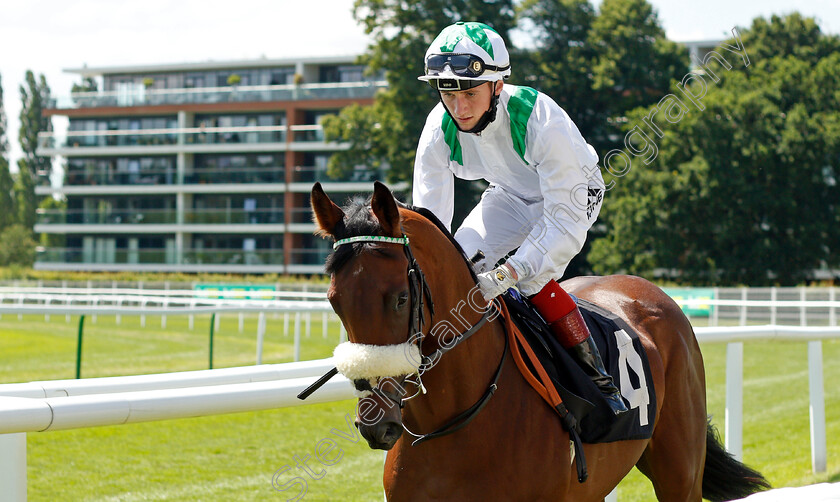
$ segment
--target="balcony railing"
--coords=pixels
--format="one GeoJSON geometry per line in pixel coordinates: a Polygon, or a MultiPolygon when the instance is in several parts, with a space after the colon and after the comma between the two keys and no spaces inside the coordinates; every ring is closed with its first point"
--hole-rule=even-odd
{"type": "MultiPolygon", "coordinates": [[[[148,209],[96,211],[84,210],[51,210],[38,208],[36,212],[36,224],[45,224],[174,224],[178,223],[177,212],[173,210],[148,209]]],[[[191,209],[184,212],[184,224],[283,224],[283,209],[256,209],[252,210],[236,209],[207,209],[195,210],[191,209]]]]}
{"type": "Polygon", "coordinates": [[[384,80],[375,82],[356,82],[289,85],[221,87],[209,88],[147,89],[140,87],[108,92],[81,92],[51,100],[48,106],[55,109],[68,109],[106,107],[123,107],[240,102],[263,102],[286,101],[342,99],[365,99],[372,98],[378,89],[383,89],[388,85],[384,80]]]}
{"type": "Polygon", "coordinates": [[[65,185],[169,185],[175,183],[177,171],[173,168],[149,169],[142,169],[135,172],[94,167],[95,168],[67,169],[65,176],[65,185]]]}
{"type": "Polygon", "coordinates": [[[308,208],[292,208],[290,211],[290,223],[313,223],[313,214],[312,209],[307,207],[308,208]]]}
{"type": "Polygon", "coordinates": [[[192,173],[185,174],[184,179],[184,184],[203,184],[226,183],[283,183],[285,180],[285,169],[282,167],[249,167],[245,168],[235,167],[228,167],[226,168],[195,168],[192,173]]]}
{"type": "Polygon", "coordinates": [[[297,142],[324,142],[324,135],[323,128],[319,125],[292,125],[290,129],[292,136],[292,141],[297,142]]]}
{"type": "Polygon", "coordinates": [[[184,250],[183,264],[215,264],[238,265],[283,265],[283,250],[249,250],[218,248],[220,249],[184,250]]]}
{"type": "Polygon", "coordinates": [[[366,169],[359,169],[338,178],[334,178],[327,175],[327,168],[319,166],[294,166],[293,182],[371,182],[378,179],[384,179],[384,173],[366,169]]]}
{"type": "Polygon", "coordinates": [[[175,210],[165,209],[145,209],[93,211],[89,210],[53,210],[38,208],[36,212],[36,224],[173,224],[177,223],[177,214],[175,210]]]}
{"type": "MultiPolygon", "coordinates": [[[[41,263],[109,264],[178,264],[179,261],[173,249],[147,248],[134,250],[126,249],[117,249],[110,252],[101,252],[90,249],[76,248],[39,248],[36,257],[36,262],[41,263]]],[[[218,249],[188,249],[183,252],[182,264],[215,264],[238,265],[283,265],[283,250],[249,250],[221,248],[218,249]]]]}
{"type": "MultiPolygon", "coordinates": [[[[177,170],[172,168],[154,169],[144,169],[134,172],[106,168],[92,167],[94,168],[68,169],[65,174],[65,185],[71,186],[94,185],[172,185],[177,183],[177,170]]],[[[281,167],[227,167],[225,168],[196,168],[190,173],[184,175],[183,184],[250,183],[285,183],[285,169],[281,167]]],[[[41,183],[49,186],[49,178],[41,183]]]]}
{"type": "MultiPolygon", "coordinates": [[[[145,168],[138,171],[130,171],[96,167],[90,168],[68,169],[65,174],[65,186],[92,185],[96,186],[135,185],[170,185],[179,184],[176,168],[145,168]]],[[[183,175],[183,184],[192,185],[196,184],[285,183],[285,168],[277,166],[268,167],[229,167],[195,168],[183,175]]],[[[292,170],[292,182],[308,183],[321,182],[372,182],[378,179],[384,179],[384,172],[366,169],[358,169],[345,175],[335,178],[329,176],[325,166],[294,166],[292,170]]],[[[45,178],[43,185],[49,185],[49,179],[45,178]]]]}
{"type": "Polygon", "coordinates": [[[192,209],[184,212],[184,224],[283,224],[283,209],[256,209],[252,210],[234,209],[202,209],[200,210],[192,209]]]}
{"type": "Polygon", "coordinates": [[[180,130],[184,136],[184,144],[244,144],[275,143],[286,142],[287,126],[243,126],[241,127],[222,127],[188,128],[180,130]]]}
{"type": "MultiPolygon", "coordinates": [[[[253,144],[286,142],[287,126],[276,126],[209,127],[149,129],[137,130],[71,131],[65,133],[45,132],[38,133],[39,148],[43,149],[89,147],[87,148],[108,147],[161,146],[183,144],[253,144]]],[[[321,126],[303,126],[319,129],[321,126]]]]}
{"type": "Polygon", "coordinates": [[[290,264],[311,265],[323,265],[332,250],[326,249],[311,249],[301,248],[299,249],[293,249],[289,251],[290,264]]]}
{"type": "Polygon", "coordinates": [[[119,249],[108,252],[96,251],[92,249],[74,248],[39,248],[36,255],[36,263],[104,264],[174,264],[176,261],[173,251],[161,248],[149,248],[133,250],[119,249]]]}

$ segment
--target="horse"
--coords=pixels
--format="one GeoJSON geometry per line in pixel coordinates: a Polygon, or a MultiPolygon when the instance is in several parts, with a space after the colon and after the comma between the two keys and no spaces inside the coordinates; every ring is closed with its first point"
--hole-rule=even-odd
{"type": "Polygon", "coordinates": [[[662,290],[642,278],[627,276],[576,277],[562,283],[563,288],[620,316],[638,333],[649,361],[657,411],[651,438],[582,445],[590,474],[584,483],[576,476],[569,434],[558,418],[515,367],[506,339],[503,316],[477,294],[475,273],[460,247],[430,211],[401,204],[384,184],[375,181],[372,197],[339,208],[316,183],[310,199],[318,235],[337,241],[324,267],[330,275],[328,299],[347,331],[352,362],[338,369],[354,382],[359,396],[356,425],[371,448],[388,450],[382,481],[388,501],[471,500],[536,501],[540,500],[602,501],[635,465],[652,482],[658,501],[732,500],[769,487],[762,475],[737,461],[724,450],[707,416],[703,359],[690,323],[679,307],[662,290]],[[437,327],[466,327],[456,335],[437,327]],[[404,386],[417,388],[415,395],[409,395],[404,386]]]}

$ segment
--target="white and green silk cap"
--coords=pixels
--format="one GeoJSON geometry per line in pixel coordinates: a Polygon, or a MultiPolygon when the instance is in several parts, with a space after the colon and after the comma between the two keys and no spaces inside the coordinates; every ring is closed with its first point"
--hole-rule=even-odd
{"type": "Polygon", "coordinates": [[[425,55],[425,74],[417,79],[428,82],[435,88],[468,88],[484,82],[500,80],[511,75],[509,54],[503,39],[495,30],[486,24],[475,22],[459,22],[445,28],[432,42],[425,55]],[[471,56],[481,61],[480,65],[473,66],[469,69],[458,68],[458,58],[452,58],[459,55],[471,56]],[[448,65],[447,59],[453,59],[448,65]],[[437,64],[429,63],[437,60],[437,64]],[[480,75],[476,72],[480,67],[480,75]]]}

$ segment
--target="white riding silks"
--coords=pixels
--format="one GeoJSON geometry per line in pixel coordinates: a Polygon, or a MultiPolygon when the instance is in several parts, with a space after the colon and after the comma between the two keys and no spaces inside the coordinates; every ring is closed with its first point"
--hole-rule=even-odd
{"type": "MultiPolygon", "coordinates": [[[[407,375],[418,373],[422,359],[417,344],[407,342],[400,344],[386,345],[382,346],[347,342],[339,344],[335,349],[333,356],[335,365],[339,372],[349,380],[367,379],[374,388],[380,378],[407,375]]],[[[360,397],[365,397],[369,395],[369,391],[364,391],[360,397]]]]}

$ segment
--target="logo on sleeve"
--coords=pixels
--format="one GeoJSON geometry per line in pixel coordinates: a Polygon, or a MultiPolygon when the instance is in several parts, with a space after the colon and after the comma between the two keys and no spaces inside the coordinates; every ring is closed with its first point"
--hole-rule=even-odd
{"type": "Polygon", "coordinates": [[[588,190],[588,197],[586,214],[588,219],[592,219],[592,215],[599,208],[603,200],[603,189],[595,187],[589,187],[588,190]]]}

